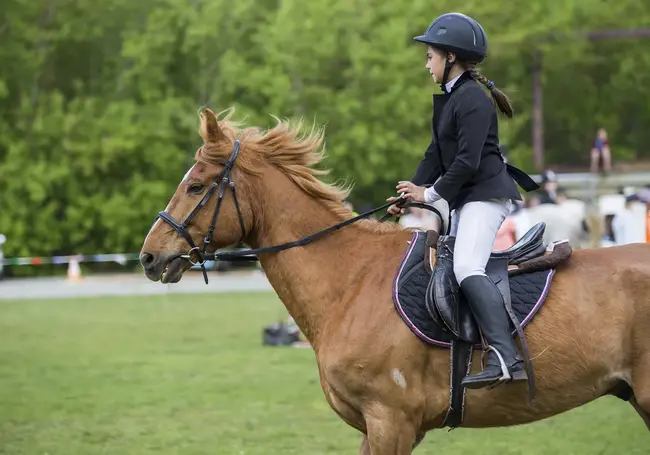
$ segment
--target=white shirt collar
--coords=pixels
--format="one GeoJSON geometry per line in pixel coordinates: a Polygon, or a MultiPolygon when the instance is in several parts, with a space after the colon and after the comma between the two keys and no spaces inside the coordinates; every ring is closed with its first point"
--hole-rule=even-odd
{"type": "Polygon", "coordinates": [[[446,90],[447,93],[451,93],[451,91],[457,80],[461,77],[463,73],[461,73],[453,79],[445,84],[446,90]]]}

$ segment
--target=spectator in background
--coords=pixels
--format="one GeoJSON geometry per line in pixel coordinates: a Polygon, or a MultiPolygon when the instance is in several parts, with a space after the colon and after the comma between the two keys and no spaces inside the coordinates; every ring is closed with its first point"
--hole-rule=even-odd
{"type": "Polygon", "coordinates": [[[540,198],[538,194],[534,194],[529,196],[525,196],[524,207],[524,208],[528,208],[533,207],[540,205],[540,198]]]}
{"type": "Polygon", "coordinates": [[[650,243],[650,184],[646,184],[643,188],[639,190],[636,194],[642,204],[645,204],[646,211],[645,230],[645,239],[646,243],[650,243]]]}
{"type": "Polygon", "coordinates": [[[566,201],[568,199],[568,195],[566,190],[562,187],[558,187],[556,193],[555,203],[559,205],[566,201]]]}
{"type": "Polygon", "coordinates": [[[545,170],[542,174],[542,180],[541,184],[542,188],[539,192],[539,203],[542,204],[548,204],[546,203],[556,204],[557,192],[557,177],[555,173],[551,170],[545,170]]]}
{"type": "Polygon", "coordinates": [[[435,230],[440,233],[440,223],[437,217],[431,212],[425,209],[418,207],[407,207],[407,213],[400,218],[399,223],[403,228],[415,228],[425,230],[435,230]]]}
{"type": "Polygon", "coordinates": [[[495,241],[493,245],[493,251],[499,251],[504,250],[510,247],[515,244],[517,239],[516,230],[517,226],[512,216],[512,211],[511,215],[507,216],[501,226],[496,235],[495,241]]]}
{"type": "Polygon", "coordinates": [[[616,242],[614,240],[614,235],[612,222],[615,215],[607,214],[604,218],[603,234],[601,239],[600,246],[607,247],[616,246],[616,242]]]}
{"type": "Polygon", "coordinates": [[[639,197],[635,195],[631,195],[626,197],[624,209],[613,216],[611,223],[612,239],[616,245],[622,245],[636,242],[633,226],[635,222],[635,218],[631,207],[634,201],[639,201],[639,197]]]}
{"type": "Polygon", "coordinates": [[[4,259],[3,250],[3,246],[2,246],[6,241],[6,237],[5,235],[0,233],[0,279],[2,279],[4,275],[3,270],[3,263],[4,259]]]}
{"type": "Polygon", "coordinates": [[[640,201],[646,204],[650,203],[650,184],[646,184],[643,188],[639,190],[636,194],[640,201]]]}
{"type": "Polygon", "coordinates": [[[602,162],[602,172],[607,173],[611,172],[611,154],[608,139],[608,135],[605,129],[601,127],[597,131],[595,141],[590,153],[591,159],[590,169],[592,173],[598,173],[602,162]]]}

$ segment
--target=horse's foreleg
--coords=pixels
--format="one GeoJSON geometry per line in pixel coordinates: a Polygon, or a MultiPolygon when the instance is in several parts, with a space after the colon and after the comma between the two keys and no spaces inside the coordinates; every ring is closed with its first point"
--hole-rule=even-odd
{"type": "MultiPolygon", "coordinates": [[[[639,344],[638,351],[644,353],[636,358],[632,368],[631,386],[634,394],[630,402],[642,419],[650,431],[650,353],[648,349],[650,346],[650,338],[644,328],[639,327],[642,334],[639,338],[639,344]]],[[[646,328],[648,327],[647,323],[650,322],[650,317],[647,317],[639,322],[646,328]]]]}
{"type": "MultiPolygon", "coordinates": [[[[370,447],[368,439],[366,435],[362,435],[362,440],[359,455],[371,455],[370,447]]],[[[412,451],[421,443],[425,436],[425,433],[421,433],[417,435],[412,447],[412,451]]]]}
{"type": "Polygon", "coordinates": [[[395,410],[382,409],[381,411],[373,410],[372,415],[365,415],[367,427],[367,436],[364,436],[361,447],[361,454],[366,455],[411,455],[414,447],[424,436],[417,434],[415,426],[404,412],[395,410]]]}
{"type": "MultiPolygon", "coordinates": [[[[368,437],[364,434],[362,437],[361,445],[359,453],[361,455],[372,455],[370,448],[368,437]]],[[[419,433],[416,437],[412,448],[413,450],[421,443],[425,436],[425,433],[419,433]]]]}
{"type": "Polygon", "coordinates": [[[634,396],[630,400],[630,402],[639,415],[640,415],[650,431],[650,353],[645,353],[647,354],[638,360],[634,368],[632,376],[632,380],[634,396]]]}
{"type": "Polygon", "coordinates": [[[365,434],[363,435],[362,436],[361,446],[360,448],[359,455],[371,455],[368,438],[365,434]]]}
{"type": "Polygon", "coordinates": [[[650,430],[650,412],[642,408],[638,402],[637,401],[635,396],[630,399],[630,403],[640,416],[643,420],[649,430],[650,430]]]}

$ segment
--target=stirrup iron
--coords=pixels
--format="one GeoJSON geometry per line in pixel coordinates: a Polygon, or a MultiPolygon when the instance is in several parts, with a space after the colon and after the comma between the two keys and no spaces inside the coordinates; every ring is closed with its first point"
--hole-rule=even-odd
{"type": "Polygon", "coordinates": [[[501,354],[497,349],[490,345],[487,345],[487,351],[492,350],[496,355],[499,361],[500,366],[502,375],[502,377],[486,387],[489,389],[493,388],[503,383],[508,382],[513,379],[511,375],[508,368],[501,354]]]}

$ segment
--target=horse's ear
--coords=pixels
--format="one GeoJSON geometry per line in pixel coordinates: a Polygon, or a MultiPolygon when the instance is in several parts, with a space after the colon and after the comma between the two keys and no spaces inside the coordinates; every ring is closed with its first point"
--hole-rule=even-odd
{"type": "Polygon", "coordinates": [[[219,126],[216,116],[213,111],[206,107],[203,111],[199,112],[201,123],[199,132],[202,138],[205,143],[217,143],[225,139],[225,135],[219,126]]]}

